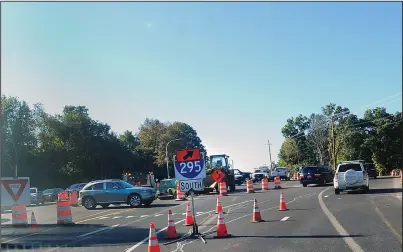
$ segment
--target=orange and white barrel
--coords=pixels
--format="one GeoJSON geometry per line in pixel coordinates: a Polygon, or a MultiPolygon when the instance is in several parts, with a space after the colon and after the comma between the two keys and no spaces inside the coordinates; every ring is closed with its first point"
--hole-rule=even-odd
{"type": "Polygon", "coordinates": [[[275,177],[274,180],[274,188],[281,188],[280,183],[281,179],[280,181],[280,177],[275,177]]]}
{"type": "Polygon", "coordinates": [[[56,203],[57,217],[57,224],[63,225],[68,224],[73,224],[72,213],[69,200],[61,200],[56,203]]]}
{"type": "Polygon", "coordinates": [[[25,205],[14,205],[11,207],[12,211],[12,226],[23,226],[28,225],[28,217],[26,207],[25,205]]]}
{"type": "Polygon", "coordinates": [[[177,185],[176,192],[177,196],[176,200],[178,201],[182,201],[186,199],[185,193],[180,191],[180,187],[178,186],[177,185]]]}
{"type": "Polygon", "coordinates": [[[77,207],[79,206],[78,199],[78,192],[75,190],[71,193],[70,198],[70,206],[77,207]]]}
{"type": "Polygon", "coordinates": [[[247,180],[247,193],[254,193],[254,186],[252,181],[251,180],[247,180]]]}
{"type": "Polygon", "coordinates": [[[263,191],[268,190],[269,190],[269,183],[267,178],[263,178],[261,181],[261,188],[263,191]]]}
{"type": "Polygon", "coordinates": [[[220,182],[219,185],[220,196],[227,196],[227,187],[226,182],[220,182]]]}

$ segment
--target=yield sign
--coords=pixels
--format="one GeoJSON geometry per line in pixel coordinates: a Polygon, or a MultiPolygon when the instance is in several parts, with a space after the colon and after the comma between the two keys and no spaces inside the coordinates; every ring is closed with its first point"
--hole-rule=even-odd
{"type": "Polygon", "coordinates": [[[3,180],[1,181],[4,187],[8,193],[12,198],[15,201],[13,202],[17,202],[21,196],[22,192],[23,192],[28,181],[27,179],[14,179],[10,180],[3,180]],[[17,189],[16,191],[12,190],[12,187],[17,189]]]}

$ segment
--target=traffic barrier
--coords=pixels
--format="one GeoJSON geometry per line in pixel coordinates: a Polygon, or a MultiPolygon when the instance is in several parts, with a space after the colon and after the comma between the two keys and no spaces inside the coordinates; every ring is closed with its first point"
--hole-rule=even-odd
{"type": "Polygon", "coordinates": [[[280,193],[280,198],[279,211],[284,211],[288,210],[288,209],[286,205],[286,201],[285,203],[283,192],[280,193]]]}
{"type": "Polygon", "coordinates": [[[178,186],[177,185],[176,192],[177,198],[174,200],[179,201],[184,201],[186,199],[185,194],[185,193],[180,191],[180,187],[178,186]]]}
{"type": "Polygon", "coordinates": [[[188,200],[187,204],[186,213],[185,224],[183,225],[188,226],[192,226],[194,222],[193,217],[192,211],[190,207],[190,203],[188,200]]]}
{"type": "Polygon", "coordinates": [[[70,206],[77,207],[79,206],[78,201],[78,192],[75,190],[71,193],[70,198],[70,206]]]}
{"type": "Polygon", "coordinates": [[[57,224],[60,225],[69,225],[74,224],[73,222],[71,209],[69,200],[61,200],[56,203],[57,217],[57,224]]]}
{"type": "Polygon", "coordinates": [[[69,197],[68,192],[64,191],[65,192],[58,193],[58,201],[65,200],[69,200],[69,197]]]}
{"type": "Polygon", "coordinates": [[[247,193],[254,193],[254,186],[252,181],[251,180],[247,180],[247,193]]]}
{"type": "Polygon", "coordinates": [[[280,189],[281,187],[281,183],[280,185],[281,182],[280,177],[275,177],[274,180],[274,188],[276,189],[280,189]]]}
{"type": "Polygon", "coordinates": [[[269,190],[269,183],[267,178],[263,178],[261,181],[261,186],[262,188],[260,189],[264,190],[262,191],[269,190]]]}
{"type": "Polygon", "coordinates": [[[173,218],[172,217],[172,211],[170,208],[168,211],[168,225],[166,235],[166,239],[173,239],[178,238],[177,232],[176,231],[175,222],[173,218]]]}
{"type": "Polygon", "coordinates": [[[220,196],[227,196],[227,187],[226,182],[220,182],[219,185],[220,192],[220,196]]]}
{"type": "Polygon", "coordinates": [[[26,206],[24,205],[14,205],[10,208],[12,208],[12,226],[19,227],[28,225],[28,220],[26,206]]]}
{"type": "Polygon", "coordinates": [[[217,224],[217,232],[216,236],[213,237],[216,238],[226,238],[231,236],[232,235],[228,234],[227,227],[225,223],[224,216],[224,215],[221,211],[218,215],[217,224]]]}
{"type": "Polygon", "coordinates": [[[221,213],[219,212],[223,212],[223,209],[222,204],[220,200],[220,196],[218,195],[217,194],[217,199],[216,210],[216,214],[221,213]]]}
{"type": "Polygon", "coordinates": [[[255,197],[254,202],[252,217],[252,221],[250,221],[255,223],[258,222],[263,222],[264,220],[262,219],[260,211],[258,205],[256,198],[255,197]]]}
{"type": "Polygon", "coordinates": [[[148,252],[160,252],[160,246],[159,244],[157,234],[156,236],[155,226],[154,222],[151,222],[150,225],[149,239],[148,248],[148,252]]]}
{"type": "Polygon", "coordinates": [[[36,229],[37,227],[37,223],[34,212],[32,212],[31,215],[31,225],[30,223],[31,229],[36,229]]]}

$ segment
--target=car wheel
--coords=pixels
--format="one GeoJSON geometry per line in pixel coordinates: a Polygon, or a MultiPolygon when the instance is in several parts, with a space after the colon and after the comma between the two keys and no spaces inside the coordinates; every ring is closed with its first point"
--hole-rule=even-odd
{"type": "Polygon", "coordinates": [[[307,184],[303,184],[303,187],[307,187],[307,184]]]}
{"type": "Polygon", "coordinates": [[[106,208],[108,208],[110,204],[101,204],[101,207],[105,209],[106,208]]]}
{"type": "Polygon", "coordinates": [[[91,197],[87,197],[83,199],[83,203],[82,204],[87,210],[91,210],[96,208],[96,203],[95,199],[94,199],[91,197]]]}
{"type": "Polygon", "coordinates": [[[377,179],[377,176],[374,176],[374,179],[377,179]]]}
{"type": "Polygon", "coordinates": [[[367,185],[365,188],[364,186],[363,192],[364,194],[368,194],[369,192],[369,188],[367,185]]]}
{"type": "Polygon", "coordinates": [[[336,188],[335,189],[335,193],[336,195],[340,194],[340,190],[336,188]]]}
{"type": "Polygon", "coordinates": [[[131,194],[130,196],[129,194],[128,200],[128,204],[132,207],[137,207],[141,206],[142,202],[141,196],[137,194],[131,194]]]}

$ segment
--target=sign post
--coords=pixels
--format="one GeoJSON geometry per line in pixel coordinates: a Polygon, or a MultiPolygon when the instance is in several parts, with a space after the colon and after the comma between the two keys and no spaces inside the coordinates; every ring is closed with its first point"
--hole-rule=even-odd
{"type": "Polygon", "coordinates": [[[175,165],[175,176],[179,183],[180,187],[180,191],[189,192],[192,201],[193,227],[191,236],[199,238],[205,243],[206,243],[202,235],[198,230],[198,226],[196,220],[194,204],[194,197],[195,191],[204,190],[204,186],[203,179],[206,178],[205,159],[204,153],[201,153],[199,149],[188,149],[184,150],[178,150],[174,156],[175,165]]]}

